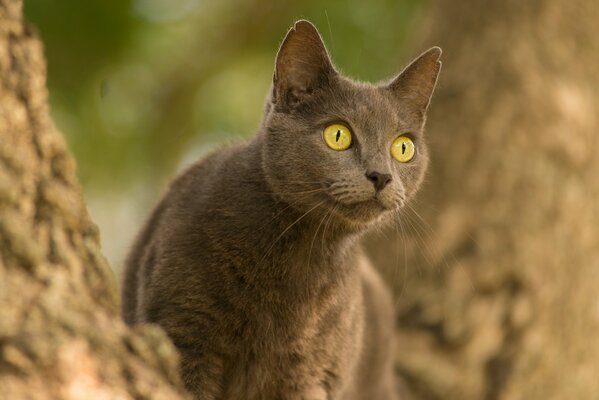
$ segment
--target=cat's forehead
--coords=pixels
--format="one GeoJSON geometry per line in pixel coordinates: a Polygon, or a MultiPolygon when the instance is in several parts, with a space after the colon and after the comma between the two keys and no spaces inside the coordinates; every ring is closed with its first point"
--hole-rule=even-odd
{"type": "Polygon", "coordinates": [[[388,131],[410,123],[401,114],[391,96],[382,89],[371,84],[357,82],[345,81],[340,84],[337,90],[332,93],[333,98],[331,100],[334,105],[331,109],[342,115],[338,117],[345,119],[357,128],[372,131],[388,131]]]}

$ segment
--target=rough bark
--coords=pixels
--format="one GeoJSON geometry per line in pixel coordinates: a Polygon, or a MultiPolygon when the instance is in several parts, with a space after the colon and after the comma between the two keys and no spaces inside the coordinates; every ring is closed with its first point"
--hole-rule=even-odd
{"type": "Polygon", "coordinates": [[[0,0],[0,397],[8,399],[117,399],[140,398],[176,399],[184,397],[177,371],[177,357],[173,347],[159,328],[148,327],[133,333],[120,322],[118,294],[114,277],[100,250],[98,231],[88,216],[75,175],[73,161],[49,117],[45,84],[45,64],[41,44],[22,22],[21,0],[0,0]]]}
{"type": "Polygon", "coordinates": [[[428,122],[428,136],[432,151],[432,169],[417,208],[425,223],[413,214],[404,218],[404,229],[411,224],[421,226],[406,244],[407,268],[404,278],[402,249],[398,265],[393,258],[379,260],[396,284],[399,311],[398,366],[420,399],[599,399],[599,345],[596,338],[599,327],[599,148],[599,23],[599,2],[583,0],[519,0],[461,1],[441,0],[421,48],[434,44],[443,47],[443,70],[428,122]]]}

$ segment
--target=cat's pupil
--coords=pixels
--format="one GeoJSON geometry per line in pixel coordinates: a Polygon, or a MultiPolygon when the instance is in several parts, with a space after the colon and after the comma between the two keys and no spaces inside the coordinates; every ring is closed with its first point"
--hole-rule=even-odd
{"type": "Polygon", "coordinates": [[[405,154],[406,148],[406,147],[405,143],[402,143],[402,154],[405,154]]]}
{"type": "Polygon", "coordinates": [[[337,130],[336,137],[336,142],[338,142],[341,134],[341,131],[339,130],[337,130]]]}

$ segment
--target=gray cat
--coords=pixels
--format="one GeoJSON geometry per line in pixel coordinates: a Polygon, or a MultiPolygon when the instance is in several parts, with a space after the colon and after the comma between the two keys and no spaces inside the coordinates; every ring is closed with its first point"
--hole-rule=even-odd
{"type": "Polygon", "coordinates": [[[439,48],[432,48],[420,56],[390,83],[377,86],[348,79],[337,72],[315,27],[307,21],[298,21],[288,33],[278,52],[272,87],[259,133],[248,142],[216,151],[177,177],[141,232],[127,260],[123,288],[123,315],[128,325],[148,322],[161,324],[180,351],[182,375],[188,390],[198,399],[283,399],[287,400],[362,399],[397,399],[398,395],[392,366],[394,313],[388,292],[360,249],[359,240],[370,228],[396,223],[397,212],[418,190],[427,166],[427,150],[423,138],[425,115],[441,65],[439,48]]]}

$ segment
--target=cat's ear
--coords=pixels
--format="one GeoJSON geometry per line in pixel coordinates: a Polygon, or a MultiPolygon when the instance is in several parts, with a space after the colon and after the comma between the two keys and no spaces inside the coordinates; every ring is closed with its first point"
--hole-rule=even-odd
{"type": "Polygon", "coordinates": [[[336,73],[320,34],[313,24],[305,20],[301,20],[296,22],[287,34],[278,52],[273,80],[273,98],[274,102],[287,101],[301,101],[302,97],[308,95],[318,88],[327,85],[332,76],[336,73]]]}
{"type": "Polygon", "coordinates": [[[439,47],[432,47],[418,57],[403,70],[387,87],[401,103],[404,106],[411,108],[422,115],[426,112],[436,85],[441,66],[440,56],[443,53],[439,47]]]}

